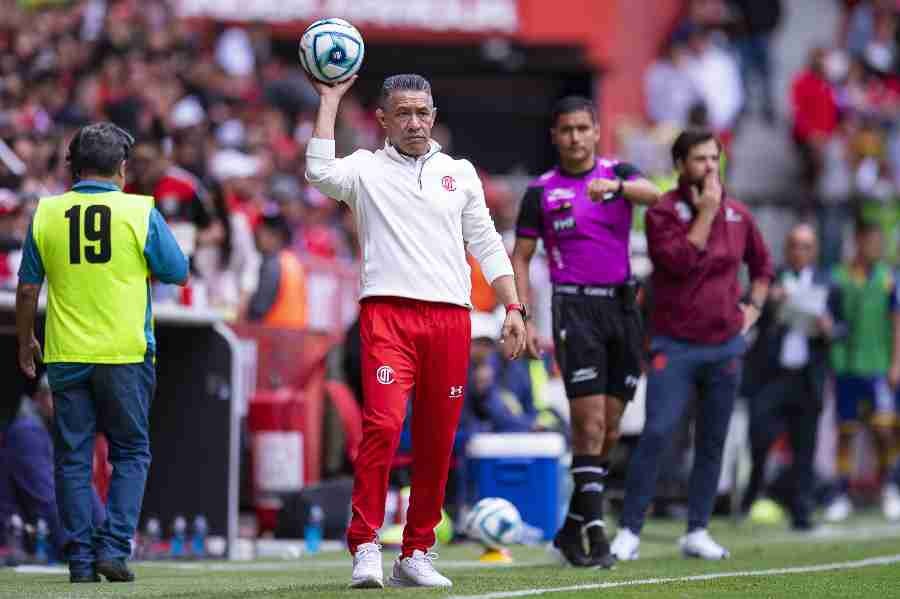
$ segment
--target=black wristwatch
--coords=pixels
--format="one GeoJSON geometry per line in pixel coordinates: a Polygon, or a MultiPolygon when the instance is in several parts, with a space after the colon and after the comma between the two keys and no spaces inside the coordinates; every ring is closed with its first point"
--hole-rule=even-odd
{"type": "Polygon", "coordinates": [[[604,203],[612,201],[620,197],[624,190],[624,180],[621,178],[617,178],[618,182],[618,185],[615,191],[608,191],[603,194],[602,199],[604,203]]]}
{"type": "Polygon", "coordinates": [[[506,312],[508,313],[514,310],[519,311],[523,321],[527,322],[528,318],[527,309],[525,304],[521,303],[512,303],[506,305],[506,312]]]}

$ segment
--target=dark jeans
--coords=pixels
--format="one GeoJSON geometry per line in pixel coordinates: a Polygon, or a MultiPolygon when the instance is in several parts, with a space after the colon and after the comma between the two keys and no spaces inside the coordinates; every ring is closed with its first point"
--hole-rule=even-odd
{"type": "Polygon", "coordinates": [[[155,385],[155,370],[152,357],[148,356],[143,364],[95,365],[88,379],[54,392],[55,414],[55,472],[58,507],[63,528],[69,541],[68,550],[69,568],[72,573],[90,573],[96,560],[127,559],[131,550],[130,543],[137,525],[151,457],[149,443],[149,411],[155,385]],[[106,434],[109,447],[109,460],[113,467],[106,507],[107,517],[101,525],[95,527],[91,506],[92,489],[91,480],[95,434],[99,432],[106,434]]]}
{"type": "Polygon", "coordinates": [[[745,101],[749,102],[751,95],[750,85],[751,75],[755,74],[759,81],[762,93],[762,110],[767,113],[772,113],[774,109],[770,56],[770,34],[765,34],[745,35],[736,41],[741,67],[744,75],[745,101]]]}
{"type": "Polygon", "coordinates": [[[814,456],[819,417],[822,407],[821,381],[812,380],[813,374],[806,369],[796,370],[782,370],[774,379],[767,383],[749,403],[750,425],[750,438],[753,457],[753,469],[750,482],[741,506],[747,510],[763,489],[765,464],[769,448],[784,430],[788,431],[793,455],[793,460],[790,508],[795,525],[808,523],[813,510],[814,456]]]}
{"type": "Polygon", "coordinates": [[[849,201],[828,203],[820,202],[816,207],[816,218],[818,222],[820,239],[820,264],[824,269],[829,269],[840,262],[842,258],[843,243],[844,233],[848,223],[852,223],[854,216],[854,209],[849,201]]]}
{"type": "Polygon", "coordinates": [[[739,335],[721,345],[694,344],[665,337],[654,337],[650,347],[652,355],[648,378],[646,401],[646,418],[643,431],[630,461],[626,480],[624,508],[620,524],[638,535],[641,531],[648,506],[654,497],[662,455],[684,415],[685,409],[695,390],[698,398],[695,432],[695,458],[689,484],[688,532],[706,527],[713,507],[721,470],[722,454],[741,374],[741,357],[746,348],[744,337],[739,335]]]}

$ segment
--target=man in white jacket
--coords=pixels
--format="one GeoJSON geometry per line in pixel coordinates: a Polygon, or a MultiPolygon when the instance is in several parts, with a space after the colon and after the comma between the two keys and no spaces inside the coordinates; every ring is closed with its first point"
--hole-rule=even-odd
{"type": "Polygon", "coordinates": [[[411,495],[401,554],[396,560],[389,583],[399,586],[451,586],[451,582],[435,570],[429,550],[435,539],[433,529],[439,522],[455,433],[464,399],[470,343],[470,273],[465,255],[466,249],[474,255],[507,311],[502,338],[507,358],[515,359],[525,346],[525,307],[518,303],[511,263],[488,212],[480,179],[470,161],[451,159],[430,136],[436,114],[429,82],[419,75],[397,75],[385,79],[376,116],[387,137],[384,147],[374,152],[359,150],[341,160],[335,157],[334,126],[340,100],[356,79],[331,86],[312,82],[321,97],[313,137],[308,144],[306,179],[321,192],[350,206],[358,224],[362,258],[360,316],[363,388],[363,437],[356,462],[348,545],[353,557],[352,588],[383,587],[381,555],[376,533],[383,523],[389,471],[398,444],[410,390],[415,387],[412,428],[413,448],[411,495]]]}

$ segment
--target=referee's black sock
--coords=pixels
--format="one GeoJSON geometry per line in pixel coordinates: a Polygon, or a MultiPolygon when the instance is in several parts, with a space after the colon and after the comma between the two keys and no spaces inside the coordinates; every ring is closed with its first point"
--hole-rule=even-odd
{"type": "Polygon", "coordinates": [[[582,518],[579,526],[587,528],[589,540],[593,537],[592,530],[596,530],[597,534],[603,534],[603,495],[605,488],[605,478],[607,474],[607,462],[599,456],[587,455],[573,456],[571,471],[574,481],[573,504],[577,496],[578,515],[582,518]]]}
{"type": "Polygon", "coordinates": [[[562,530],[563,534],[569,537],[576,537],[581,534],[581,530],[584,520],[577,512],[573,512],[573,509],[571,503],[575,501],[574,495],[573,500],[570,504],[570,508],[565,520],[562,530]]]}
{"type": "Polygon", "coordinates": [[[573,461],[570,467],[570,473],[573,479],[573,487],[570,499],[569,508],[564,524],[562,532],[566,535],[571,537],[576,536],[580,537],[581,530],[585,520],[583,513],[582,495],[579,490],[579,486],[575,477],[574,470],[582,456],[573,456],[573,461]]]}
{"type": "Polygon", "coordinates": [[[574,485],[571,494],[568,512],[565,519],[562,533],[570,537],[580,535],[581,530],[584,519],[581,512],[582,510],[580,498],[580,494],[576,485],[574,485]]]}

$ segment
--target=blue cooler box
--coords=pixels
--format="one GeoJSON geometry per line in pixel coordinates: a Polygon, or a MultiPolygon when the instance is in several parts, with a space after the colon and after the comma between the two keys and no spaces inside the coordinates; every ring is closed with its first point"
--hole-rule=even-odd
{"type": "Polygon", "coordinates": [[[470,471],[474,479],[476,500],[488,497],[499,497],[508,500],[517,507],[524,522],[543,530],[544,539],[550,539],[556,533],[560,519],[560,461],[566,450],[563,436],[557,433],[507,433],[501,434],[483,433],[474,435],[468,442],[467,453],[470,463],[470,471]]]}

